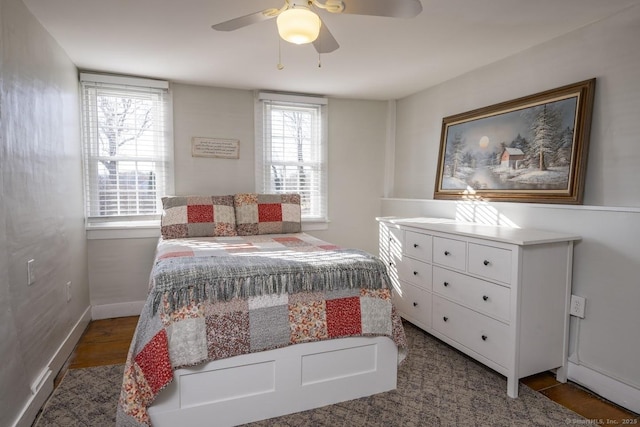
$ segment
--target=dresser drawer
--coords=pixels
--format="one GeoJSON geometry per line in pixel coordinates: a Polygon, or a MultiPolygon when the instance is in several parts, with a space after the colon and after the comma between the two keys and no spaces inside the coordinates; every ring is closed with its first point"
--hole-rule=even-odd
{"type": "Polygon", "coordinates": [[[483,277],[509,284],[511,281],[511,256],[512,252],[510,250],[484,245],[469,243],[469,254],[468,271],[473,274],[476,274],[483,277]]]}
{"type": "Polygon", "coordinates": [[[400,282],[400,289],[394,289],[392,296],[392,300],[400,316],[412,322],[425,329],[430,329],[431,325],[431,293],[407,283],[400,282]]]}
{"type": "Polygon", "coordinates": [[[405,244],[403,253],[408,256],[419,259],[424,261],[431,262],[432,256],[432,236],[430,235],[409,231],[405,231],[404,240],[405,244]]]}
{"type": "Polygon", "coordinates": [[[401,261],[398,266],[398,273],[400,281],[405,281],[415,285],[423,289],[431,291],[432,287],[432,265],[414,259],[403,256],[401,261]]]}
{"type": "Polygon", "coordinates": [[[509,351],[509,329],[507,325],[498,321],[434,295],[433,300],[433,329],[502,366],[507,367],[507,355],[509,351]]]}
{"type": "Polygon", "coordinates": [[[510,321],[510,290],[509,288],[475,278],[436,266],[433,269],[433,281],[432,283],[434,292],[481,312],[500,319],[506,322],[510,321]]]}
{"type": "Polygon", "coordinates": [[[433,262],[462,271],[465,271],[466,267],[466,242],[447,238],[437,237],[433,237],[433,262]]]}

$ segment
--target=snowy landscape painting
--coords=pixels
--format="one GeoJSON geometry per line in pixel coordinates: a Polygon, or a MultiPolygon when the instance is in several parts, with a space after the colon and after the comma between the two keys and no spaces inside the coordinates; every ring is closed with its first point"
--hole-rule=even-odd
{"type": "Polygon", "coordinates": [[[581,203],[595,80],[594,79],[496,105],[445,118],[443,122],[436,188],[434,198],[479,198],[491,200],[566,203],[581,203]]]}

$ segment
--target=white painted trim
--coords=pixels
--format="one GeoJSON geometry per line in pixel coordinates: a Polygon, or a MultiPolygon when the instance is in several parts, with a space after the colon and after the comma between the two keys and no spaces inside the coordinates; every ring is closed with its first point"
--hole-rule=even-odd
{"type": "Polygon", "coordinates": [[[53,391],[53,380],[73,351],[90,321],[90,307],[87,307],[48,363],[48,367],[44,368],[43,373],[35,385],[36,388],[32,396],[26,404],[22,412],[13,425],[15,427],[30,427],[34,421],[38,413],[53,391]]]}
{"type": "Polygon", "coordinates": [[[385,164],[384,187],[384,196],[388,197],[393,193],[394,187],[395,168],[396,132],[397,103],[394,99],[387,102],[387,132],[385,144],[385,164]]]}
{"type": "MultiPolygon", "coordinates": [[[[525,206],[528,208],[543,209],[579,210],[588,211],[602,211],[621,212],[640,213],[640,208],[632,207],[601,206],[589,205],[577,205],[555,204],[522,203],[510,202],[493,202],[479,201],[478,204],[485,204],[499,206],[511,205],[520,207],[525,206]]],[[[454,205],[461,202],[468,203],[475,203],[470,201],[454,200],[429,199],[395,198],[391,197],[384,197],[380,199],[384,202],[407,202],[419,204],[439,204],[454,205]]]]}
{"type": "Polygon", "coordinates": [[[80,73],[80,82],[90,82],[134,86],[154,88],[159,89],[168,89],[169,85],[168,81],[119,75],[88,73],[80,73]]]}
{"type": "Polygon", "coordinates": [[[604,398],[636,413],[640,413],[640,390],[623,383],[583,365],[579,365],[573,362],[569,362],[568,367],[568,376],[570,380],[590,390],[600,396],[604,398]]]}
{"type": "Polygon", "coordinates": [[[329,229],[329,221],[307,221],[309,222],[302,221],[301,226],[302,232],[311,231],[325,230],[329,229]]]}
{"type": "Polygon", "coordinates": [[[258,92],[258,100],[270,100],[275,101],[294,102],[314,104],[321,105],[327,105],[329,100],[325,97],[309,95],[297,94],[293,94],[270,92],[258,92]]]}
{"type": "Polygon", "coordinates": [[[161,236],[160,221],[144,221],[142,222],[109,222],[89,224],[86,226],[87,240],[106,239],[117,239],[124,238],[128,239],[137,238],[157,238],[161,236]]]}
{"type": "Polygon", "coordinates": [[[53,378],[50,371],[47,376],[36,393],[32,394],[26,405],[17,420],[13,425],[15,427],[30,427],[36,418],[39,412],[53,391],[53,378]]]}
{"type": "Polygon", "coordinates": [[[128,302],[99,305],[93,305],[91,308],[91,317],[93,320],[97,320],[121,317],[135,316],[140,315],[146,301],[131,301],[133,302],[128,302]]]}
{"type": "Polygon", "coordinates": [[[31,390],[33,394],[35,394],[47,383],[49,378],[51,374],[51,370],[49,367],[45,367],[38,376],[32,383],[31,386],[31,390]]]}

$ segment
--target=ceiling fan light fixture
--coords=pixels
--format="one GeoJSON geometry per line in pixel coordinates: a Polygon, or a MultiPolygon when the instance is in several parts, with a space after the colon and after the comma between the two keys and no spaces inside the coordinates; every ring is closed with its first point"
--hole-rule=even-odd
{"type": "Polygon", "coordinates": [[[280,37],[285,41],[296,44],[303,44],[310,43],[316,40],[319,34],[321,25],[321,21],[317,14],[305,7],[292,7],[279,14],[277,18],[277,26],[280,37]]]}

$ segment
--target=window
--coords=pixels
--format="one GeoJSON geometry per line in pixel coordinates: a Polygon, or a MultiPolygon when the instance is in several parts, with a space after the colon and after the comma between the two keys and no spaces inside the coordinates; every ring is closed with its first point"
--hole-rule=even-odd
{"type": "Polygon", "coordinates": [[[172,157],[171,101],[167,82],[125,77],[82,73],[80,77],[82,102],[82,123],[84,147],[84,169],[86,214],[89,224],[108,221],[129,221],[158,219],[162,211],[161,197],[173,191],[172,157]]]}
{"type": "Polygon", "coordinates": [[[327,222],[327,179],[326,156],[327,147],[326,116],[327,102],[326,98],[288,95],[269,93],[259,93],[256,103],[256,183],[257,191],[263,193],[299,193],[301,196],[302,222],[327,222]]]}

